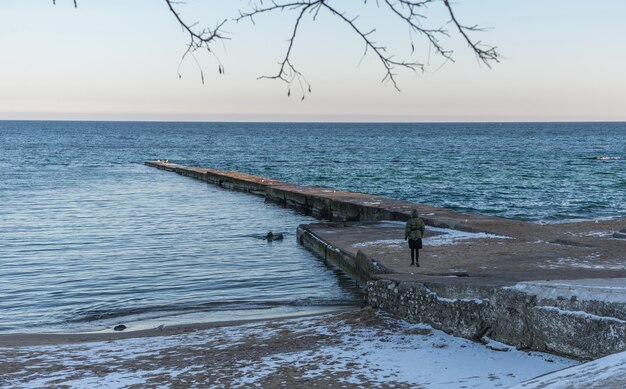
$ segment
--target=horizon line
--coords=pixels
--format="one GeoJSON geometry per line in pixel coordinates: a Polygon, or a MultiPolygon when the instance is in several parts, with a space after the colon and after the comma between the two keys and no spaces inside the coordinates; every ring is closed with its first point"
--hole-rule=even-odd
{"type": "Polygon", "coordinates": [[[434,115],[366,115],[348,114],[344,115],[322,114],[318,115],[300,114],[286,114],[282,115],[264,114],[133,114],[96,114],[92,113],[82,114],[63,113],[59,114],[39,113],[0,113],[0,122],[19,121],[25,121],[42,122],[46,121],[63,122],[159,122],[182,123],[356,123],[396,123],[400,124],[439,123],[622,123],[626,122],[626,118],[609,118],[605,119],[591,118],[557,117],[537,115],[531,115],[527,117],[511,115],[502,116],[494,115],[448,115],[444,116],[434,115]]]}

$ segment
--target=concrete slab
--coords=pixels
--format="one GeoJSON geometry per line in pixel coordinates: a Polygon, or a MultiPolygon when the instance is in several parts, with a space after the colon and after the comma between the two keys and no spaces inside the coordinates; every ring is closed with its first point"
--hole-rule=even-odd
{"type": "MultiPolygon", "coordinates": [[[[543,229],[542,233],[517,235],[507,229],[510,234],[475,233],[434,227],[427,227],[423,248],[420,252],[420,267],[410,266],[410,252],[404,238],[404,222],[337,223],[322,223],[307,225],[302,227],[332,246],[355,256],[360,251],[396,274],[419,276],[459,275],[484,279],[494,279],[512,283],[534,280],[616,278],[626,277],[626,241],[613,238],[611,231],[624,224],[622,220],[606,220],[597,222],[585,222],[561,225],[533,226],[534,231],[543,229]]],[[[626,288],[626,283],[622,279],[621,284],[626,288]]]]}

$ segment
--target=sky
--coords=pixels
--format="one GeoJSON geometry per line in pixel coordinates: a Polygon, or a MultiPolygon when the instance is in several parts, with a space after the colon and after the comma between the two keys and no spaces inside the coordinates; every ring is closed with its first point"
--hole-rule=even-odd
{"type": "MultiPolygon", "coordinates": [[[[626,121],[626,46],[623,41],[626,36],[626,2],[622,0],[456,0],[456,16],[466,24],[490,28],[475,37],[497,47],[504,58],[490,69],[479,62],[457,33],[444,40],[445,46],[454,50],[454,64],[434,55],[425,42],[416,38],[415,54],[411,57],[408,29],[373,2],[333,0],[350,15],[360,15],[356,22],[364,31],[376,27],[373,38],[399,57],[416,60],[427,64],[425,73],[399,71],[397,79],[401,92],[380,80],[386,72],[374,55],[363,56],[363,43],[345,24],[326,13],[304,18],[293,49],[293,62],[309,81],[312,91],[303,101],[296,85],[287,96],[287,84],[271,80],[258,80],[259,76],[275,74],[286,49],[295,13],[285,12],[256,17],[254,25],[250,21],[232,22],[239,9],[249,9],[250,0],[190,0],[177,6],[183,19],[201,26],[214,26],[219,20],[230,19],[225,28],[229,40],[214,46],[214,55],[199,53],[198,62],[205,74],[205,84],[201,82],[198,65],[190,58],[183,62],[178,77],[178,67],[188,39],[162,0],[79,0],[75,10],[71,0],[57,0],[57,5],[45,0],[0,0],[0,120],[25,119],[103,120],[246,121],[626,121]],[[225,75],[218,74],[218,57],[225,68],[225,75]]],[[[451,28],[440,4],[432,4],[425,12],[424,26],[451,28]]]]}

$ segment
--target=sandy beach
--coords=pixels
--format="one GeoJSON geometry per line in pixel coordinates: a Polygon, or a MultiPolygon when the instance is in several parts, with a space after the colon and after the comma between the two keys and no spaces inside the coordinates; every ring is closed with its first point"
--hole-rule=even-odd
{"type": "Polygon", "coordinates": [[[16,333],[0,334],[0,349],[4,348],[84,343],[114,341],[128,339],[175,335],[215,328],[240,326],[250,324],[272,321],[280,321],[290,319],[302,319],[310,317],[319,316],[329,313],[340,313],[349,311],[353,312],[357,309],[354,305],[341,308],[335,307],[331,310],[321,310],[315,313],[302,313],[276,316],[267,318],[247,319],[185,323],[170,325],[161,325],[150,328],[140,322],[135,322],[141,329],[128,328],[122,331],[116,331],[111,328],[104,331],[82,332],[49,332],[16,333]]]}
{"type": "Polygon", "coordinates": [[[580,362],[541,353],[520,351],[495,342],[481,343],[453,337],[423,325],[411,324],[388,317],[371,309],[366,308],[344,312],[305,317],[234,323],[215,323],[198,326],[184,326],[125,333],[70,335],[30,335],[26,337],[5,336],[0,347],[0,387],[125,387],[136,388],[148,386],[191,387],[314,387],[339,388],[383,387],[396,388],[485,388],[508,387],[538,376],[575,365],[580,362]]]}

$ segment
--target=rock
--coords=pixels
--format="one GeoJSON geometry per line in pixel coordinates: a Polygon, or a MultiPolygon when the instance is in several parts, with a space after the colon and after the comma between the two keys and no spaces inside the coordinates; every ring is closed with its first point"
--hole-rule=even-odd
{"type": "Polygon", "coordinates": [[[406,335],[428,335],[428,336],[432,335],[432,330],[428,328],[412,328],[404,331],[405,336],[406,335]]]}
{"type": "Polygon", "coordinates": [[[127,327],[125,325],[121,324],[119,325],[118,325],[113,328],[115,332],[116,331],[122,331],[126,329],[127,327]]]}
{"type": "Polygon", "coordinates": [[[502,346],[496,346],[488,344],[485,347],[494,351],[501,352],[508,352],[512,349],[510,347],[502,346]]]}
{"type": "Polygon", "coordinates": [[[615,232],[613,235],[614,238],[622,239],[626,239],[626,229],[624,229],[619,232],[615,232]]]}
{"type": "Polygon", "coordinates": [[[283,240],[284,237],[282,233],[278,233],[274,234],[274,233],[270,231],[270,233],[269,231],[265,237],[265,239],[268,241],[272,241],[283,240]]]}

